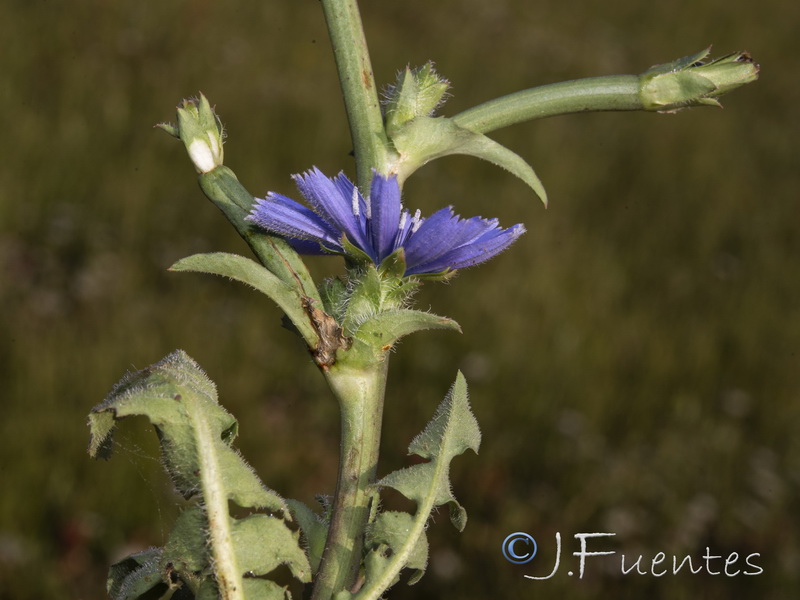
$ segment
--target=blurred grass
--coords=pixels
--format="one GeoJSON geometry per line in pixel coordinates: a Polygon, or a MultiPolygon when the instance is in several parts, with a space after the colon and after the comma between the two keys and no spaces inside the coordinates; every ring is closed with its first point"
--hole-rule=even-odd
{"type": "MultiPolygon", "coordinates": [[[[770,0],[744,12],[718,0],[652,4],[620,0],[575,7],[563,2],[510,0],[383,3],[361,1],[378,81],[386,84],[400,67],[432,59],[455,86],[444,115],[523,87],[584,76],[640,71],[714,43],[716,54],[747,48],[764,67],[761,81],[726,98],[726,111],[700,109],[673,115],[627,114],[580,115],[524,125],[495,136],[530,160],[548,187],[553,205],[545,212],[524,186],[501,171],[467,158],[450,158],[423,169],[406,187],[406,203],[427,212],[451,202],[462,215],[499,216],[504,225],[524,221],[529,232],[513,249],[484,268],[465,272],[451,285],[427,285],[419,304],[460,320],[465,334],[427,333],[405,341],[395,353],[387,403],[382,473],[404,464],[405,445],[425,424],[459,367],[466,373],[484,440],[480,457],[466,456],[454,465],[454,489],[471,516],[464,535],[455,535],[441,515],[429,530],[433,546],[431,572],[418,586],[393,590],[393,597],[785,598],[800,589],[800,441],[800,334],[798,118],[798,3],[770,0]],[[613,548],[630,555],[760,552],[760,577],[695,575],[644,577],[602,571],[603,559],[590,559],[585,580],[561,576],[542,583],[523,580],[523,573],[543,574],[556,530],[569,542],[574,532],[616,531],[613,548]],[[530,531],[542,544],[543,562],[515,568],[501,557],[499,543],[511,531],[530,531]]],[[[310,502],[316,492],[332,492],[336,470],[337,410],[296,340],[279,326],[277,310],[251,291],[218,279],[165,273],[172,261],[198,251],[245,249],[193,183],[193,172],[180,146],[153,128],[180,99],[201,90],[216,104],[230,131],[225,160],[253,192],[293,192],[288,175],[316,164],[326,172],[352,171],[347,130],[321,14],[317,2],[130,2],[10,0],[0,5],[3,143],[0,165],[0,599],[102,598],[107,565],[124,553],[162,542],[178,505],[158,464],[153,433],[140,423],[122,429],[116,460],[98,464],[87,459],[85,416],[127,369],[145,367],[179,346],[200,362],[219,386],[221,399],[243,424],[239,446],[271,488],[310,502]]],[[[336,259],[319,259],[312,266],[321,277],[340,268],[336,259]]]]}

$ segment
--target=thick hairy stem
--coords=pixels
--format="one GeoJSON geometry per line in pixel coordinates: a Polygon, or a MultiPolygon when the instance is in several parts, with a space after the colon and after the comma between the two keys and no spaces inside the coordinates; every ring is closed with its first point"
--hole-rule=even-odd
{"type": "Polygon", "coordinates": [[[359,368],[337,363],[326,372],[326,377],[339,402],[341,409],[342,433],[339,472],[328,537],[315,584],[312,600],[328,600],[341,589],[351,589],[356,581],[363,551],[364,533],[370,512],[372,495],[370,488],[374,484],[379,450],[383,405],[388,361],[384,360],[359,368]]]}

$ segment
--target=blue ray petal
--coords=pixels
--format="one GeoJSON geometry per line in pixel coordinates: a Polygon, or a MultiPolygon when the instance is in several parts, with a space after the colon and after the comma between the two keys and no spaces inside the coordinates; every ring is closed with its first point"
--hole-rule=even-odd
{"type": "Polygon", "coordinates": [[[247,219],[274,233],[290,238],[313,240],[341,251],[338,232],[311,210],[285,196],[274,193],[269,193],[266,199],[256,199],[254,207],[247,219]]]}
{"type": "Polygon", "coordinates": [[[395,177],[385,177],[379,174],[375,173],[372,180],[369,200],[371,211],[368,227],[372,245],[377,256],[377,263],[381,262],[393,252],[396,238],[398,237],[401,213],[400,190],[395,177]]]}
{"type": "Polygon", "coordinates": [[[345,234],[350,241],[366,251],[369,246],[367,242],[364,229],[361,225],[360,220],[354,213],[352,209],[352,197],[345,197],[340,187],[315,167],[302,175],[295,175],[294,178],[298,188],[317,214],[334,228],[345,234]]]}
{"type": "Polygon", "coordinates": [[[489,231],[471,243],[456,248],[432,261],[417,265],[407,271],[407,275],[442,272],[448,268],[454,270],[476,265],[486,261],[497,255],[510,246],[525,230],[523,225],[519,224],[507,229],[497,229],[489,231]]]}
{"type": "Polygon", "coordinates": [[[411,233],[405,246],[407,263],[409,267],[429,261],[449,250],[452,246],[451,239],[456,232],[455,228],[457,220],[450,206],[439,210],[422,222],[417,231],[411,233]]]}

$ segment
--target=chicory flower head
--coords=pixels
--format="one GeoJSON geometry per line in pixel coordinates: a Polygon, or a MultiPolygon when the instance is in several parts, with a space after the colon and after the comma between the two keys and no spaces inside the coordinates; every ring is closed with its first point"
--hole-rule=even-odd
{"type": "Polygon", "coordinates": [[[406,264],[405,276],[436,274],[476,265],[493,257],[513,243],[526,230],[521,223],[505,230],[500,227],[497,220],[478,217],[463,219],[453,213],[452,207],[443,208],[427,218],[421,217],[418,209],[414,215],[402,207],[397,177],[374,173],[369,196],[365,199],[354,184],[342,173],[329,179],[316,167],[305,173],[292,176],[310,208],[278,193],[270,192],[265,199],[257,199],[247,219],[269,231],[285,238],[302,254],[338,253],[353,256],[352,247],[357,248],[377,266],[402,247],[406,264]]]}

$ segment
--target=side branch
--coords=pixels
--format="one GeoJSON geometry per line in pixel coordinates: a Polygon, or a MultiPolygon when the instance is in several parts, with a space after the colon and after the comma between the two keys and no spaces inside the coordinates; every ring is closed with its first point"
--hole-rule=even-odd
{"type": "Polygon", "coordinates": [[[532,88],[514,93],[486,102],[455,115],[452,119],[460,126],[479,133],[485,133],[521,122],[553,116],[581,112],[604,111],[626,111],[639,110],[643,108],[639,95],[639,77],[634,75],[616,75],[618,76],[597,77],[563,82],[532,88]]]}
{"type": "Polygon", "coordinates": [[[641,110],[659,112],[673,112],[692,106],[720,106],[719,97],[757,79],[760,67],[747,52],[735,52],[717,59],[707,60],[710,47],[695,54],[678,59],[672,62],[652,67],[640,75],[616,75],[575,80],[532,88],[489,101],[455,115],[452,119],[459,126],[478,133],[485,133],[520,122],[576,112],[641,110]]]}

